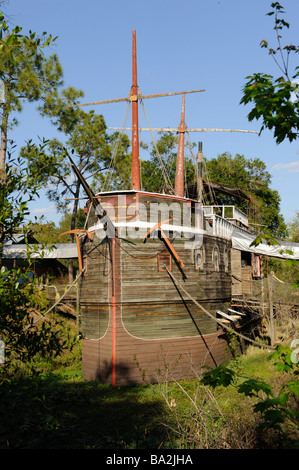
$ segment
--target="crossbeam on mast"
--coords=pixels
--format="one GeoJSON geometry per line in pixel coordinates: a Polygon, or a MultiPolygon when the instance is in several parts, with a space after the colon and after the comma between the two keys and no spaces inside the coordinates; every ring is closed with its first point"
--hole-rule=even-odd
{"type": "Polygon", "coordinates": [[[93,106],[99,104],[120,103],[125,101],[129,101],[144,100],[150,98],[162,98],[163,96],[167,96],[182,95],[185,93],[199,93],[204,91],[206,90],[190,90],[188,91],[176,91],[169,93],[160,93],[153,95],[139,95],[141,94],[134,95],[130,95],[126,98],[118,98],[114,100],[92,101],[94,102],[89,103],[75,104],[71,105],[70,108],[78,108],[82,106],[93,106]]]}
{"type": "MultiPolygon", "coordinates": [[[[212,129],[206,128],[187,128],[186,127],[185,132],[234,132],[249,133],[253,133],[257,134],[260,132],[258,131],[243,130],[233,129],[222,129],[214,128],[216,129],[210,128],[212,129]]],[[[175,132],[179,132],[179,128],[139,128],[139,131],[163,131],[168,132],[166,131],[175,132]]],[[[111,127],[107,127],[107,129],[112,130],[131,130],[131,128],[111,127]]]]}
{"type": "Polygon", "coordinates": [[[139,100],[152,98],[165,97],[177,95],[192,93],[204,92],[206,90],[204,89],[199,89],[201,90],[196,90],[184,91],[165,93],[148,95],[134,94],[127,96],[129,97],[116,99],[98,101],[87,103],[72,105],[69,107],[79,107],[95,105],[101,104],[105,104],[121,102],[127,102],[139,100]]]}

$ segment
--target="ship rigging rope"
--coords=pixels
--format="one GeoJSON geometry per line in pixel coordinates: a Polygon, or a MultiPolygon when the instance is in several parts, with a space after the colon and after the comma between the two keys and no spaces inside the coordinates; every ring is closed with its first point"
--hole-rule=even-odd
{"type": "Polygon", "coordinates": [[[111,177],[111,168],[115,165],[117,154],[120,144],[122,138],[124,134],[124,130],[126,123],[128,115],[130,104],[128,101],[125,114],[121,128],[116,142],[114,148],[112,156],[110,163],[110,165],[105,177],[103,186],[104,190],[109,190],[109,185],[110,181],[108,181],[108,177],[111,177]]]}
{"type": "MultiPolygon", "coordinates": [[[[138,255],[136,256],[126,250],[119,242],[117,238],[115,240],[123,251],[129,256],[135,259],[143,260],[144,259],[152,259],[156,257],[160,254],[168,251],[167,248],[163,248],[159,251],[155,252],[153,255],[145,256],[138,255]]],[[[134,250],[139,251],[137,247],[135,246],[134,245],[134,250]]],[[[125,240],[124,238],[123,241],[127,242],[126,238],[125,240]]],[[[174,237],[174,239],[173,242],[175,239],[174,237]]],[[[155,239],[157,239],[156,237],[155,239]]]]}
{"type": "MultiPolygon", "coordinates": [[[[197,306],[212,319],[218,323],[223,328],[231,331],[232,329],[226,325],[216,318],[209,312],[191,296],[177,279],[170,273],[169,269],[165,266],[168,273],[170,277],[174,283],[176,288],[178,289],[177,284],[184,292],[195,304],[197,306]]],[[[263,347],[267,349],[275,350],[276,349],[272,346],[263,344],[249,338],[234,330],[233,329],[233,333],[245,340],[250,342],[260,347],[263,347]]]]}
{"type": "Polygon", "coordinates": [[[174,190],[173,188],[168,174],[164,164],[157,147],[153,133],[152,129],[151,129],[147,115],[145,109],[144,104],[142,99],[141,101],[144,113],[146,118],[153,142],[159,162],[161,166],[162,174],[167,188],[173,192],[174,194],[174,190]]]}

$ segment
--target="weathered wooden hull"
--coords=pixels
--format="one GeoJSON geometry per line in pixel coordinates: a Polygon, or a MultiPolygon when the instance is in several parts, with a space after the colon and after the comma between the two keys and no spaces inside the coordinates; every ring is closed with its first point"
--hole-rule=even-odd
{"type": "Polygon", "coordinates": [[[117,339],[115,355],[115,366],[112,357],[112,325],[104,338],[97,340],[84,339],[82,343],[83,362],[83,378],[87,380],[97,380],[103,383],[125,386],[147,382],[156,383],[168,380],[180,380],[190,377],[195,377],[202,371],[204,366],[214,367],[229,359],[231,355],[224,336],[218,333],[188,338],[180,338],[153,340],[144,340],[133,337],[121,328],[120,321],[116,329],[117,339]]]}
{"type": "Polygon", "coordinates": [[[129,239],[117,238],[110,239],[98,237],[95,231],[92,241],[87,239],[82,247],[85,260],[86,272],[82,281],[80,294],[83,340],[83,377],[88,380],[97,380],[115,385],[128,385],[146,380],[152,382],[163,380],[167,372],[169,378],[180,379],[196,375],[206,365],[215,366],[229,358],[230,354],[223,332],[218,329],[216,322],[196,306],[178,287],[170,277],[165,265],[172,272],[173,276],[183,282],[186,290],[215,317],[217,309],[222,309],[225,303],[230,302],[231,294],[230,240],[219,237],[203,235],[199,243],[202,257],[200,264],[196,258],[197,248],[188,247],[184,238],[172,239],[172,245],[183,264],[183,269],[170,254],[160,238],[148,238],[145,243],[142,238],[129,239]],[[215,249],[218,254],[215,261],[215,249]]]}

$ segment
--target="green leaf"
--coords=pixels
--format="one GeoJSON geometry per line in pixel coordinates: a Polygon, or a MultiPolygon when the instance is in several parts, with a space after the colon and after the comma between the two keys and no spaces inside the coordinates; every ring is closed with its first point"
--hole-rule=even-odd
{"type": "Polygon", "coordinates": [[[269,425],[272,427],[276,424],[280,424],[284,422],[285,418],[283,413],[281,411],[271,409],[273,410],[267,410],[263,415],[265,420],[268,421],[269,425]]]}
{"type": "Polygon", "coordinates": [[[234,379],[235,375],[235,372],[228,368],[224,365],[221,365],[213,369],[209,372],[206,372],[203,376],[201,380],[201,383],[205,385],[209,385],[213,387],[219,386],[223,386],[226,387],[231,384],[234,379]]]}
{"type": "Polygon", "coordinates": [[[256,396],[259,392],[263,392],[267,394],[268,396],[272,395],[272,391],[270,386],[266,383],[255,379],[248,379],[238,387],[238,392],[243,393],[247,396],[256,396]]]}
{"type": "Polygon", "coordinates": [[[287,385],[289,389],[289,391],[297,396],[299,396],[299,381],[292,381],[294,382],[289,382],[287,385]]]}

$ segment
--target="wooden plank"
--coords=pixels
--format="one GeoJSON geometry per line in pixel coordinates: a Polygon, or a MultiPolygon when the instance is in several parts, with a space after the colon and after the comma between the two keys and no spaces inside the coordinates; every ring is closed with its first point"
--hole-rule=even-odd
{"type": "Polygon", "coordinates": [[[242,316],[246,316],[246,314],[236,311],[232,309],[228,308],[228,311],[230,311],[238,315],[242,316]]]}
{"type": "Polygon", "coordinates": [[[216,313],[222,316],[230,321],[235,321],[239,318],[240,318],[242,317],[238,317],[234,315],[234,316],[229,315],[219,310],[218,309],[216,313]]]}

